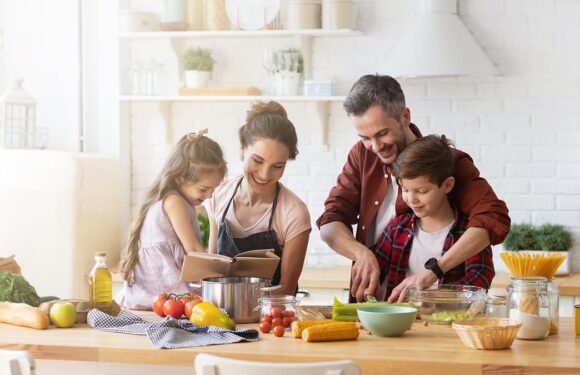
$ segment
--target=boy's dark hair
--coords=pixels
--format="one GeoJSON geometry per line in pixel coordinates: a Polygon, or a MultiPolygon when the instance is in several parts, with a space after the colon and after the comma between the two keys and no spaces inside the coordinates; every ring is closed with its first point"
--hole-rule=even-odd
{"type": "Polygon", "coordinates": [[[455,166],[455,156],[453,150],[454,146],[452,141],[443,136],[431,135],[416,139],[417,140],[407,145],[403,151],[399,154],[393,166],[393,172],[400,186],[400,179],[413,179],[422,176],[427,176],[431,182],[435,183],[440,187],[446,179],[454,174],[455,166]]]}
{"type": "Polygon", "coordinates": [[[372,106],[379,105],[388,116],[396,119],[400,118],[402,112],[406,105],[405,101],[405,97],[400,85],[394,78],[386,75],[377,75],[364,75],[356,81],[350,90],[343,104],[343,107],[349,116],[352,115],[359,116],[366,112],[372,106]]]}

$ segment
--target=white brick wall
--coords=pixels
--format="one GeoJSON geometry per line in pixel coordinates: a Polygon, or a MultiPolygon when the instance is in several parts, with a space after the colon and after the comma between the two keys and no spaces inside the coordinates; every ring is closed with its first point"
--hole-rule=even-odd
{"type": "MultiPolygon", "coordinates": [[[[460,15],[501,71],[502,77],[469,77],[408,80],[402,82],[414,122],[426,133],[444,133],[455,140],[457,147],[470,153],[499,196],[507,202],[513,221],[538,224],[552,222],[570,226],[575,234],[576,243],[572,254],[574,270],[580,271],[580,71],[580,25],[578,21],[580,1],[566,0],[459,0],[460,15]]],[[[313,44],[313,77],[334,77],[342,95],[360,75],[381,71],[381,64],[418,8],[419,1],[381,0],[359,0],[358,24],[366,35],[352,38],[316,38],[313,44]]],[[[356,135],[340,104],[335,102],[330,107],[329,149],[323,152],[320,142],[320,131],[313,105],[309,103],[285,103],[300,136],[298,161],[289,163],[283,181],[309,205],[313,223],[322,210],[322,204],[345,160],[347,151],[356,140],[356,135]]],[[[240,168],[237,130],[250,103],[217,103],[177,103],[172,108],[173,136],[174,140],[186,132],[205,127],[210,129],[209,135],[221,143],[226,153],[231,175],[239,174],[240,168]]],[[[261,49],[265,47],[289,47],[295,45],[292,38],[272,39],[217,39],[191,41],[191,45],[203,45],[214,49],[218,61],[214,75],[217,84],[230,85],[264,84],[265,77],[261,69],[261,49]]],[[[163,122],[157,104],[133,104],[132,141],[134,204],[155,175],[167,151],[163,122]]],[[[309,247],[310,265],[317,260],[312,255],[329,253],[314,228],[309,247]]],[[[349,264],[344,258],[326,256],[325,261],[349,264]]]]}

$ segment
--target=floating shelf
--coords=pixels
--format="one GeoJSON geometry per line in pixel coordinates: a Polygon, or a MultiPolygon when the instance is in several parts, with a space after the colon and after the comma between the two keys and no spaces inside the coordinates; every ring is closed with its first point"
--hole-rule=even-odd
{"type": "Polygon", "coordinates": [[[172,102],[222,101],[229,102],[264,100],[264,101],[271,100],[283,102],[343,102],[346,96],[269,96],[265,95],[253,96],[246,95],[242,96],[227,96],[223,95],[203,96],[199,95],[191,96],[183,96],[177,95],[171,96],[143,96],[121,95],[119,98],[120,101],[129,101],[136,102],[140,101],[159,102],[167,101],[172,102]]]}
{"type": "Polygon", "coordinates": [[[249,37],[315,37],[346,37],[364,35],[361,31],[349,29],[330,30],[314,29],[302,29],[298,30],[260,30],[252,31],[236,30],[214,31],[165,31],[143,32],[135,32],[121,33],[118,35],[120,39],[155,39],[186,38],[227,37],[231,37],[235,38],[240,37],[244,38],[249,37]]]}

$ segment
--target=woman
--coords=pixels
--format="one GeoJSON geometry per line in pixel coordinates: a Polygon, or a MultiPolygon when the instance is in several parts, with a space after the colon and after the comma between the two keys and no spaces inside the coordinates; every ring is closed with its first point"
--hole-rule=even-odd
{"type": "Polygon", "coordinates": [[[206,206],[210,221],[209,251],[232,257],[242,252],[259,249],[273,248],[275,253],[282,259],[273,277],[272,285],[283,285],[277,292],[283,294],[295,294],[299,277],[302,270],[311,228],[309,212],[305,204],[293,193],[279,182],[283,174],[288,160],[294,160],[297,154],[297,136],[293,124],[289,121],[286,111],[278,102],[256,102],[247,114],[246,123],[239,129],[239,134],[244,171],[243,175],[224,182],[215,192],[212,198],[207,201],[206,206]]]}

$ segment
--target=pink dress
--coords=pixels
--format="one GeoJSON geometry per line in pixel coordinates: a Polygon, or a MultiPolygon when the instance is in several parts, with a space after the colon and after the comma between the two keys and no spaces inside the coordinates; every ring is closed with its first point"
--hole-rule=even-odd
{"type": "MultiPolygon", "coordinates": [[[[151,310],[152,302],[157,295],[164,292],[181,293],[189,292],[191,289],[186,282],[180,281],[180,277],[185,251],[173,228],[169,219],[163,209],[163,200],[153,204],[148,211],[140,234],[139,259],[134,271],[134,282],[130,286],[126,281],[122,290],[116,295],[115,299],[123,308],[142,310],[151,310]]],[[[196,210],[188,205],[190,218],[197,238],[200,239],[199,227],[196,210]]]]}

